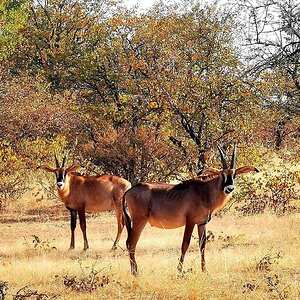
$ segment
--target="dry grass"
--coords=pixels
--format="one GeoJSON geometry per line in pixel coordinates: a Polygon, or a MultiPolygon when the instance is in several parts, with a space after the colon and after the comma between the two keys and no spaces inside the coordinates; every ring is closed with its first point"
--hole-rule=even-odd
{"type": "Polygon", "coordinates": [[[0,280],[9,283],[5,299],[12,299],[22,287],[27,286],[31,290],[44,295],[45,298],[34,296],[30,299],[51,299],[54,295],[58,299],[300,299],[300,255],[299,248],[300,214],[295,214],[279,218],[272,215],[266,215],[240,218],[229,214],[222,217],[214,217],[207,227],[214,235],[214,241],[208,242],[206,254],[208,271],[204,274],[200,270],[200,260],[198,251],[196,229],[186,258],[183,274],[177,274],[177,266],[183,232],[183,228],[172,230],[160,230],[147,225],[138,244],[137,257],[140,273],[136,279],[130,275],[129,262],[125,248],[126,229],[120,243],[121,248],[114,252],[110,252],[116,232],[116,221],[112,213],[106,213],[88,218],[88,235],[91,249],[83,254],[81,250],[83,246],[80,228],[76,230],[77,249],[67,252],[69,244],[69,223],[66,218],[67,212],[62,212],[60,218],[53,219],[41,214],[36,219],[16,218],[15,222],[11,216],[4,218],[4,223],[0,223],[0,280]],[[94,286],[88,280],[93,276],[94,286]]]}

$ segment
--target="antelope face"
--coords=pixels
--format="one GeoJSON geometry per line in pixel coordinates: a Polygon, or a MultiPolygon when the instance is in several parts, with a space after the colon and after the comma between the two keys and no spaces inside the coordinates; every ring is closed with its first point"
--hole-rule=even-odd
{"type": "Polygon", "coordinates": [[[222,175],[222,189],[224,193],[228,195],[232,193],[234,190],[234,179],[235,175],[236,155],[236,145],[235,143],[233,153],[231,159],[230,167],[229,169],[226,160],[226,156],[222,148],[218,147],[220,154],[222,164],[223,168],[222,175]]]}
{"type": "Polygon", "coordinates": [[[59,169],[56,169],[55,173],[56,177],[56,180],[57,188],[61,190],[64,188],[66,177],[67,173],[65,168],[58,168],[59,169]]]}
{"type": "Polygon", "coordinates": [[[234,190],[234,183],[235,171],[233,170],[223,170],[222,175],[222,189],[225,194],[231,194],[234,190]]]}
{"type": "Polygon", "coordinates": [[[233,153],[231,159],[230,167],[228,167],[226,160],[226,156],[223,149],[218,146],[217,146],[220,153],[222,165],[222,170],[217,169],[213,168],[208,168],[204,170],[203,169],[202,176],[209,176],[212,178],[221,176],[220,177],[222,178],[221,185],[221,191],[227,195],[231,194],[234,190],[235,189],[234,184],[234,180],[236,176],[237,175],[246,173],[251,172],[258,172],[258,171],[255,167],[251,166],[245,166],[235,169],[236,163],[236,155],[237,147],[235,143],[233,153]]]}
{"type": "Polygon", "coordinates": [[[67,159],[67,156],[68,152],[67,152],[64,157],[61,166],[59,163],[56,154],[55,157],[56,168],[53,168],[47,165],[44,165],[37,167],[43,169],[46,171],[54,173],[56,177],[56,181],[57,187],[59,190],[62,190],[66,185],[67,174],[72,172],[76,171],[76,169],[80,167],[80,165],[75,163],[71,166],[67,168],[65,167],[67,159]]]}

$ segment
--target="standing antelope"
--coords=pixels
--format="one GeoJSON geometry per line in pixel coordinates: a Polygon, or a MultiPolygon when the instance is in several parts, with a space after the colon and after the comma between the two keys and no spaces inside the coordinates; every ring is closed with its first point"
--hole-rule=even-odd
{"type": "Polygon", "coordinates": [[[122,199],[124,192],[131,187],[131,183],[128,181],[120,177],[112,175],[90,176],[84,176],[74,172],[81,166],[76,163],[67,168],[65,167],[67,159],[67,153],[63,159],[61,167],[56,155],[55,156],[56,168],[49,167],[48,165],[43,165],[38,168],[55,173],[58,194],[60,198],[64,203],[66,207],[70,212],[71,220],[71,238],[70,249],[75,249],[75,240],[74,233],[76,226],[77,212],[79,216],[80,226],[83,234],[84,244],[84,251],[89,248],[86,231],[86,220],[85,211],[98,212],[108,211],[114,209],[116,213],[118,228],[117,235],[112,250],[116,250],[124,224],[122,212],[122,199]]]}
{"type": "Polygon", "coordinates": [[[250,165],[235,169],[236,159],[236,146],[235,144],[229,169],[227,165],[224,151],[218,146],[221,158],[223,169],[219,170],[212,168],[205,170],[201,176],[194,179],[188,180],[176,185],[163,183],[140,183],[133,187],[124,194],[123,201],[123,210],[128,236],[126,243],[129,254],[132,274],[137,275],[137,264],[135,258],[135,254],[136,246],[142,231],[148,221],[154,227],[169,229],[185,226],[178,271],[182,271],[182,267],[185,255],[189,245],[194,226],[198,225],[199,245],[201,256],[201,263],[202,271],[205,271],[205,261],[206,225],[211,220],[211,214],[222,209],[234,191],[234,179],[236,175],[258,170],[250,165]],[[126,211],[125,201],[127,204],[131,219],[126,211]]]}

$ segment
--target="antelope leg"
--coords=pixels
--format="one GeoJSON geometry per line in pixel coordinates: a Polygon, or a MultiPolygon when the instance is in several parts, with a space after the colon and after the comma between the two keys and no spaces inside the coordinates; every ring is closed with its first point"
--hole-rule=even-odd
{"type": "Polygon", "coordinates": [[[198,231],[199,243],[199,247],[201,255],[201,268],[203,272],[206,270],[205,263],[205,254],[206,236],[206,226],[204,225],[198,225],[198,231]]]}
{"type": "Polygon", "coordinates": [[[147,223],[147,219],[142,219],[138,221],[133,220],[132,229],[129,236],[128,237],[126,243],[129,254],[130,261],[131,267],[131,271],[132,275],[136,276],[137,274],[137,264],[135,258],[135,252],[136,246],[142,231],[147,223]]]}
{"type": "Polygon", "coordinates": [[[123,230],[124,226],[123,216],[122,211],[122,207],[116,207],[115,209],[116,213],[118,228],[117,235],[111,250],[116,250],[117,248],[118,243],[120,239],[121,234],[123,230]]]}
{"type": "Polygon", "coordinates": [[[75,238],[74,233],[76,226],[77,216],[77,212],[75,210],[69,209],[70,213],[70,217],[71,233],[71,240],[69,250],[71,250],[75,248],[75,238]]]}
{"type": "Polygon", "coordinates": [[[87,238],[86,229],[86,220],[85,211],[83,210],[81,210],[77,213],[79,214],[80,226],[82,231],[84,242],[84,249],[83,249],[84,251],[88,249],[89,247],[87,238]]]}
{"type": "Polygon", "coordinates": [[[185,255],[190,243],[191,237],[195,224],[189,224],[187,223],[185,228],[183,240],[181,250],[181,255],[179,263],[177,268],[180,273],[181,273],[184,260],[185,255]]]}

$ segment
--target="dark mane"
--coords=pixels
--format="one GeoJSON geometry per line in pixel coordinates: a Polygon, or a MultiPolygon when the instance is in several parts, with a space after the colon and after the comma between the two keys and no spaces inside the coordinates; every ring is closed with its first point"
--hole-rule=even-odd
{"type": "Polygon", "coordinates": [[[85,174],[79,172],[73,171],[75,172],[73,172],[68,173],[74,176],[85,176],[85,174]]]}
{"type": "Polygon", "coordinates": [[[219,175],[201,175],[203,176],[198,176],[191,179],[185,180],[178,184],[174,186],[174,188],[180,190],[184,189],[189,186],[192,185],[202,185],[206,183],[207,182],[219,177],[219,175]]]}
{"type": "Polygon", "coordinates": [[[176,190],[183,190],[187,188],[191,185],[202,185],[206,182],[199,180],[198,181],[195,177],[194,179],[191,179],[183,181],[180,183],[175,185],[174,188],[176,190]]]}

